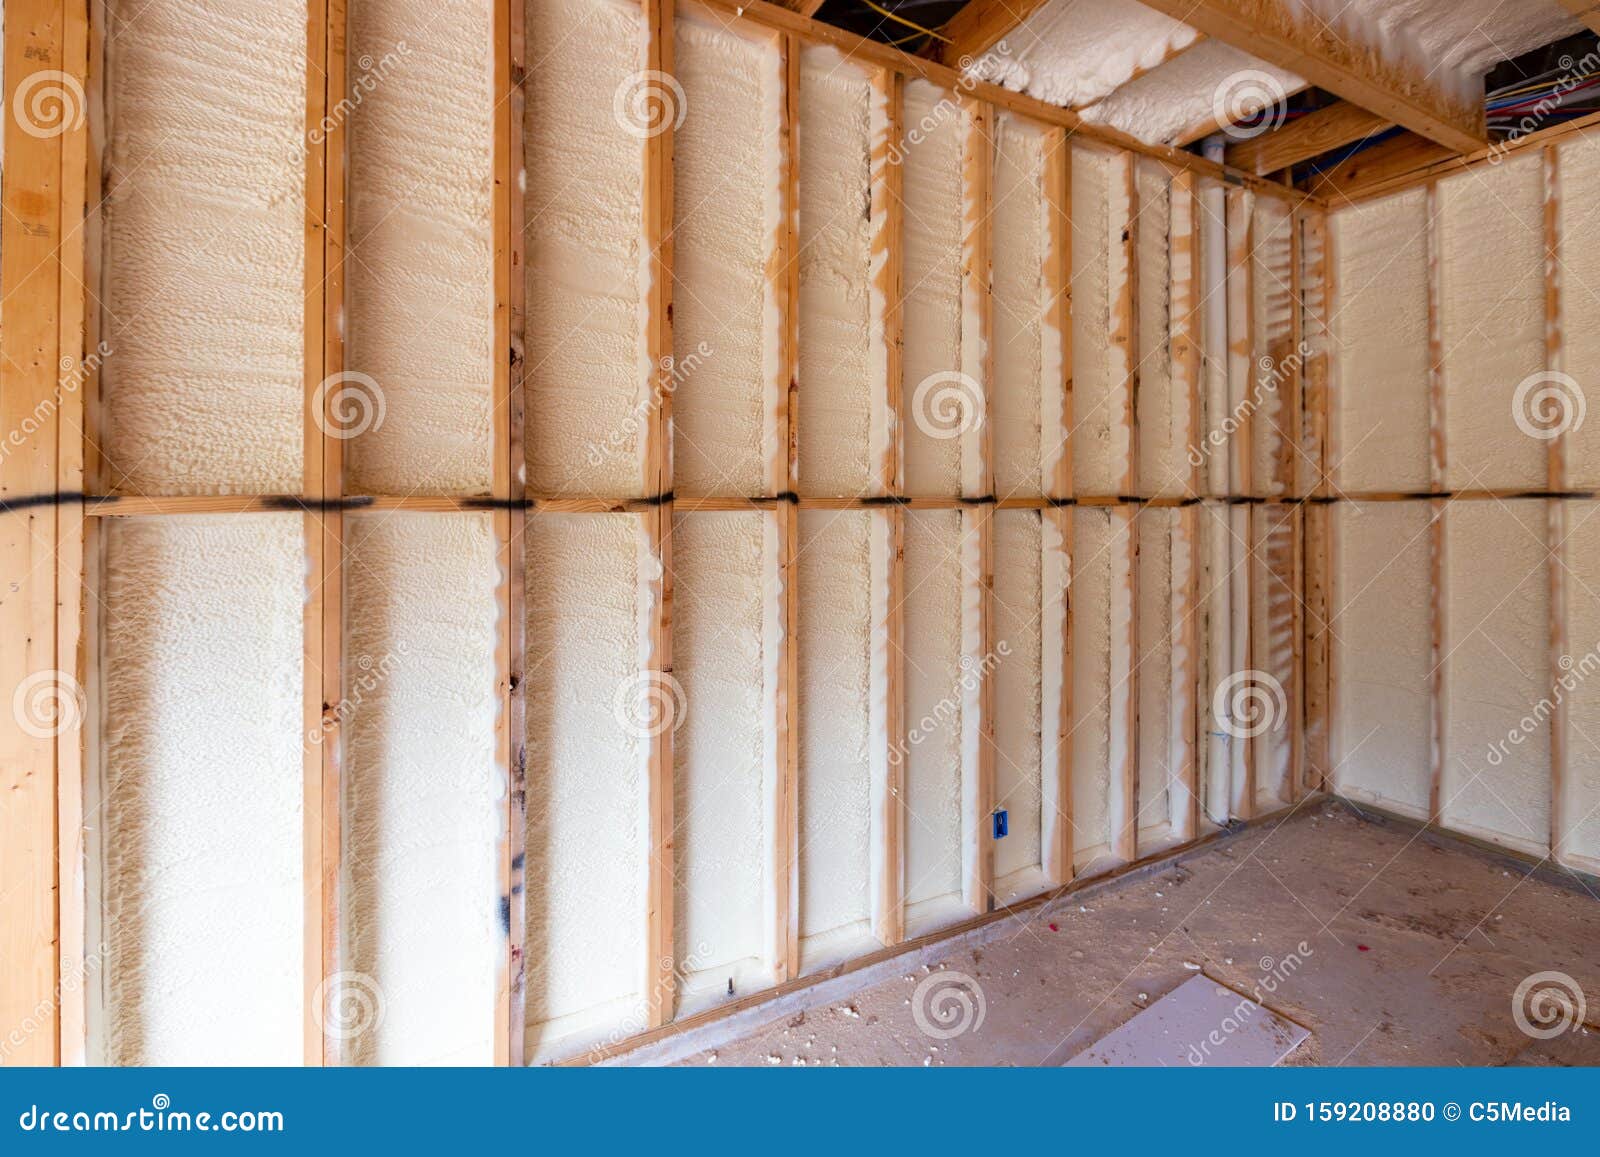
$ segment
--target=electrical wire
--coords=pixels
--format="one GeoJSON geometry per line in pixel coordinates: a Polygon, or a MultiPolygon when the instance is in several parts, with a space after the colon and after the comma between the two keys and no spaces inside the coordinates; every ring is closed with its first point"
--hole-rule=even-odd
{"type": "Polygon", "coordinates": [[[876,3],[872,0],[861,0],[867,7],[885,17],[912,29],[920,34],[932,37],[946,44],[954,43],[951,39],[937,32],[915,23],[876,3]]]}

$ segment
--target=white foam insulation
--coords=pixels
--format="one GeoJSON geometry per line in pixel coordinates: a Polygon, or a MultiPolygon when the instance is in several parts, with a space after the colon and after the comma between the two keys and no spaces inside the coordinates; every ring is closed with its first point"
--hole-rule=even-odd
{"type": "Polygon", "coordinates": [[[870,897],[870,747],[871,549],[871,511],[800,511],[798,648],[800,753],[799,768],[800,918],[802,969],[808,971],[860,953],[872,941],[870,897]]]}
{"type": "Polygon", "coordinates": [[[1110,767],[1112,758],[1111,663],[1112,554],[1117,549],[1116,532],[1110,513],[1104,508],[1078,507],[1073,509],[1072,614],[1071,618],[1072,668],[1072,808],[1074,869],[1081,873],[1109,855],[1111,845],[1110,767]]]}
{"type": "Polygon", "coordinates": [[[1183,492],[1191,469],[1187,460],[1191,438],[1185,428],[1188,398],[1174,396],[1170,342],[1171,244],[1171,205],[1169,172],[1159,163],[1140,158],[1135,162],[1139,204],[1137,227],[1137,363],[1139,378],[1137,397],[1138,493],[1149,495],[1177,495],[1183,492]]]}
{"type": "Polygon", "coordinates": [[[496,764],[497,547],[489,514],[386,512],[352,516],[346,521],[342,714],[344,799],[343,966],[371,978],[384,1012],[344,1045],[349,1062],[387,1065],[492,1064],[498,968],[505,955],[497,868],[505,821],[506,769],[496,764]]]}
{"type": "MultiPolygon", "coordinates": [[[[649,714],[625,709],[651,689],[641,677],[639,578],[646,572],[643,526],[638,515],[539,515],[529,519],[526,552],[527,673],[526,1012],[530,1058],[545,1056],[565,1038],[601,1036],[620,1027],[643,1028],[646,907],[646,722],[649,714]]],[[[683,719],[685,704],[677,703],[670,718],[683,719]]]]}
{"type": "Polygon", "coordinates": [[[348,11],[348,51],[354,107],[348,124],[348,210],[345,273],[345,371],[367,375],[376,385],[350,380],[353,421],[339,423],[340,430],[359,430],[346,447],[346,490],[359,494],[486,493],[492,484],[491,413],[494,372],[493,150],[494,96],[492,80],[494,21],[492,0],[451,0],[423,3],[353,0],[348,11]]]}
{"type": "Polygon", "coordinates": [[[960,492],[961,438],[950,436],[951,422],[938,420],[940,385],[961,368],[962,170],[962,135],[965,116],[953,93],[920,79],[907,79],[903,86],[902,205],[902,395],[909,420],[904,422],[905,492],[915,495],[953,495],[960,492]],[[919,394],[923,382],[932,384],[919,394]]]}
{"type": "Polygon", "coordinates": [[[675,389],[673,394],[674,490],[680,494],[759,494],[768,490],[767,463],[778,454],[775,410],[786,401],[786,382],[780,393],[782,319],[768,265],[783,227],[778,142],[785,96],[783,62],[777,41],[769,37],[755,38],[708,16],[680,9],[675,21],[675,75],[682,86],[687,113],[674,134],[673,323],[675,389]]]}
{"type": "Polygon", "coordinates": [[[1333,529],[1337,570],[1333,585],[1332,652],[1338,708],[1333,739],[1334,791],[1420,820],[1428,817],[1430,786],[1429,734],[1431,730],[1430,507],[1426,502],[1339,503],[1333,510],[1333,529]]]}
{"type": "Polygon", "coordinates": [[[1137,514],[1135,524],[1139,547],[1136,585],[1137,609],[1139,744],[1139,841],[1141,854],[1158,844],[1168,834],[1176,789],[1172,783],[1177,774],[1171,737],[1173,637],[1172,570],[1173,536],[1182,511],[1148,506],[1137,514]]]}
{"type": "Polygon", "coordinates": [[[908,934],[917,935],[967,914],[962,892],[962,770],[961,747],[962,682],[971,676],[962,663],[961,618],[962,586],[960,543],[964,513],[957,510],[907,510],[904,534],[904,736],[893,738],[902,757],[905,798],[905,900],[908,934]]]}
{"type": "Polygon", "coordinates": [[[1042,443],[1045,285],[1044,278],[1046,136],[1037,124],[1004,112],[996,116],[992,203],[992,263],[993,377],[986,409],[992,432],[996,492],[1004,497],[1043,493],[1042,467],[1046,456],[1042,443]]]}
{"type": "Polygon", "coordinates": [[[1413,492],[1430,489],[1429,431],[1428,228],[1426,190],[1419,188],[1363,203],[1331,216],[1335,296],[1332,325],[1338,381],[1334,462],[1331,469],[1340,486],[1352,492],[1394,490],[1413,492]]]}
{"type": "Polygon", "coordinates": [[[799,471],[802,493],[851,496],[867,492],[872,476],[871,321],[869,305],[870,257],[870,163],[873,92],[870,73],[830,47],[806,46],[801,51],[800,108],[798,121],[800,285],[799,350],[799,471]]]}
{"type": "Polygon", "coordinates": [[[1119,383],[1113,381],[1113,361],[1109,338],[1113,280],[1128,276],[1112,233],[1119,239],[1130,209],[1120,176],[1128,161],[1101,150],[1074,148],[1072,152],[1072,264],[1071,268],[1073,397],[1072,460],[1075,487],[1080,494],[1117,494],[1123,466],[1111,430],[1118,416],[1114,402],[1119,383]]]}
{"type": "Polygon", "coordinates": [[[676,961],[688,987],[684,1007],[729,993],[744,993],[772,979],[765,957],[764,904],[771,878],[767,868],[769,788],[766,778],[768,736],[765,716],[766,664],[763,606],[766,523],[769,516],[759,513],[695,513],[675,517],[672,536],[673,602],[673,670],[688,708],[673,738],[676,961]]]}
{"type": "Polygon", "coordinates": [[[1007,810],[1008,834],[994,843],[995,901],[1008,904],[1040,891],[1046,883],[1042,873],[1042,583],[1043,549],[1041,513],[1035,510],[999,510],[993,514],[994,585],[993,589],[994,681],[994,808],[1007,810]]]}
{"type": "Polygon", "coordinates": [[[630,0],[527,0],[528,68],[525,80],[526,411],[528,484],[537,492],[634,498],[644,491],[641,445],[651,406],[652,367],[644,342],[649,255],[643,245],[644,123],[633,119],[649,94],[638,94],[645,67],[646,24],[642,7],[630,0]]]}
{"type": "Polygon", "coordinates": [[[1523,433],[1516,422],[1514,401],[1520,383],[1545,368],[1543,181],[1541,158],[1536,153],[1508,157],[1498,165],[1480,165],[1439,183],[1440,315],[1446,400],[1446,487],[1453,490],[1543,486],[1546,480],[1547,441],[1523,433]]]}
{"type": "Polygon", "coordinates": [[[1058,0],[1040,7],[975,63],[973,70],[979,77],[1028,94],[1050,104],[1077,107],[1097,101],[1130,80],[1137,73],[1156,68],[1172,54],[1193,44],[1198,36],[1194,29],[1131,0],[1058,0]]]}
{"type": "Polygon", "coordinates": [[[1445,659],[1446,728],[1441,803],[1445,826],[1525,852],[1542,855],[1548,848],[1550,779],[1549,726],[1533,717],[1536,705],[1549,694],[1548,653],[1549,592],[1545,549],[1546,515],[1542,500],[1519,500],[1507,502],[1457,502],[1446,508],[1445,659]]]}
{"type": "Polygon", "coordinates": [[[1259,505],[1253,509],[1251,563],[1254,569],[1251,605],[1252,666],[1267,677],[1263,681],[1272,695],[1271,724],[1252,739],[1256,788],[1255,808],[1258,815],[1292,803],[1291,783],[1294,719],[1299,714],[1301,689],[1298,678],[1298,611],[1301,600],[1298,566],[1298,505],[1259,505]]]}
{"type": "MultiPolygon", "coordinates": [[[[1561,292],[1563,359],[1562,369],[1577,381],[1587,420],[1577,425],[1568,425],[1563,436],[1568,486],[1582,488],[1600,487],[1600,411],[1587,415],[1588,401],[1600,399],[1600,287],[1600,221],[1591,191],[1600,187],[1600,136],[1590,134],[1572,137],[1560,145],[1557,153],[1559,264],[1558,278],[1561,292]]],[[[1574,407],[1579,399],[1575,396],[1569,400],[1574,407]]]]}
{"type": "Polygon", "coordinates": [[[114,353],[101,369],[106,480],[117,492],[153,494],[300,493],[302,468],[303,338],[305,308],[305,126],[306,6],[289,0],[212,0],[201,15],[181,0],[116,0],[107,9],[107,136],[103,243],[104,293],[101,336],[114,353]]]}
{"type": "Polygon", "coordinates": [[[1590,872],[1600,872],[1600,586],[1593,577],[1600,573],[1600,503],[1588,501],[1567,504],[1568,535],[1564,542],[1566,573],[1567,636],[1563,680],[1559,688],[1567,704],[1568,722],[1566,737],[1567,763],[1561,812],[1565,820],[1558,855],[1561,861],[1590,872]]]}
{"type": "Polygon", "coordinates": [[[301,520],[291,514],[107,520],[103,530],[100,768],[90,788],[90,944],[104,944],[103,961],[90,1001],[90,1057],[112,1065],[298,1065],[302,1062],[304,894],[303,890],[302,637],[307,572],[301,520]]]}

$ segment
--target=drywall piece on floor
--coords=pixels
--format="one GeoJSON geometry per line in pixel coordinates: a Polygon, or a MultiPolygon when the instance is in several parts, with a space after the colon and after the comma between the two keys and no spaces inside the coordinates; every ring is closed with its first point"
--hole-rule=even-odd
{"type": "Polygon", "coordinates": [[[1139,721],[1139,841],[1141,853],[1162,840],[1170,828],[1173,782],[1177,772],[1170,738],[1173,687],[1169,677],[1173,659],[1172,582],[1172,538],[1183,511],[1169,508],[1145,507],[1134,518],[1138,542],[1136,594],[1139,721]]]}
{"type": "Polygon", "coordinates": [[[1286,494],[1292,489],[1296,462],[1296,405],[1304,356],[1295,348],[1292,237],[1293,216],[1286,201],[1265,196],[1253,198],[1251,298],[1253,351],[1250,361],[1250,395],[1254,493],[1275,496],[1286,494]]]}
{"type": "Polygon", "coordinates": [[[1119,417],[1113,402],[1121,383],[1113,383],[1113,359],[1110,344],[1113,260],[1120,266],[1120,248],[1112,245],[1113,229],[1120,236],[1129,208],[1120,183],[1113,196],[1113,178],[1122,175],[1122,161],[1101,150],[1072,148],[1072,253],[1071,257],[1073,400],[1072,458],[1074,483],[1078,494],[1117,494],[1124,466],[1113,446],[1112,425],[1119,417]]]}
{"type": "Polygon", "coordinates": [[[915,495],[954,495],[960,493],[960,411],[944,407],[939,401],[961,368],[962,166],[962,138],[965,116],[954,94],[925,80],[908,78],[903,85],[902,143],[902,366],[906,492],[915,495]]]}
{"type": "Polygon", "coordinates": [[[1557,148],[1559,214],[1558,222],[1561,306],[1562,369],[1577,382],[1577,390],[1565,385],[1565,404],[1571,417],[1563,434],[1568,487],[1589,489],[1600,486],[1600,415],[1579,425],[1572,424],[1587,407],[1588,397],[1600,389],[1600,376],[1594,368],[1600,365],[1600,223],[1590,191],[1600,186],[1600,135],[1574,135],[1557,148]]]}
{"type": "Polygon", "coordinates": [[[1169,173],[1162,164],[1140,157],[1135,162],[1139,202],[1137,226],[1137,364],[1139,379],[1137,398],[1138,493],[1150,495],[1182,495],[1191,469],[1187,459],[1191,437],[1185,428],[1188,398],[1174,396],[1170,342],[1171,240],[1171,202],[1169,173]]]}
{"type": "Polygon", "coordinates": [[[796,130],[799,154],[799,235],[800,255],[799,379],[800,399],[798,467],[802,493],[851,497],[867,492],[872,480],[870,433],[872,427],[870,281],[870,169],[872,85],[870,73],[830,47],[806,46],[801,51],[800,107],[796,130]]]}
{"type": "Polygon", "coordinates": [[[1043,409],[1043,316],[1046,303],[1044,276],[1046,134],[1039,126],[1008,113],[998,113],[994,144],[992,251],[993,380],[987,406],[993,446],[996,493],[1006,497],[1043,494],[1042,469],[1047,451],[1040,438],[1043,409]]]}
{"type": "Polygon", "coordinates": [[[528,59],[539,63],[526,76],[524,237],[526,249],[526,446],[529,487],[536,492],[632,498],[644,494],[642,441],[652,403],[654,367],[644,344],[650,257],[643,244],[644,153],[652,84],[645,70],[646,26],[643,9],[631,0],[527,0],[528,59]]]}
{"type": "Polygon", "coordinates": [[[648,725],[651,718],[683,719],[686,705],[670,686],[671,710],[658,718],[636,709],[653,689],[641,672],[641,577],[648,560],[641,517],[629,514],[580,515],[538,514],[528,521],[526,556],[527,669],[526,1008],[529,1059],[537,1059],[566,1044],[642,1023],[645,1007],[646,854],[648,725]]]}
{"type": "Polygon", "coordinates": [[[993,662],[995,768],[993,808],[1007,810],[1009,834],[994,842],[994,890],[997,903],[1011,903],[1041,891],[1046,883],[1042,870],[1042,597],[1043,539],[1040,510],[1001,510],[994,512],[993,662]]]}
{"type": "Polygon", "coordinates": [[[675,347],[673,419],[675,493],[756,495],[768,491],[767,463],[779,454],[774,400],[768,395],[782,377],[781,319],[774,282],[768,278],[769,257],[784,226],[779,171],[779,134],[785,96],[783,60],[776,40],[745,34],[721,20],[684,9],[675,19],[675,72],[689,110],[674,135],[673,338],[675,347]]]}
{"type": "Polygon", "coordinates": [[[1481,166],[1438,183],[1438,230],[1440,253],[1440,315],[1446,400],[1446,488],[1450,490],[1545,486],[1548,441],[1521,428],[1535,429],[1537,388],[1518,398],[1522,385],[1543,371],[1545,362],[1543,184],[1541,158],[1536,154],[1508,157],[1498,166],[1481,166]]]}
{"type": "Polygon", "coordinates": [[[1332,748],[1335,793],[1426,821],[1430,795],[1431,667],[1431,579],[1430,504],[1423,502],[1337,503],[1333,509],[1336,570],[1331,624],[1335,691],[1332,748]]]}
{"type": "Polygon", "coordinates": [[[1430,401],[1428,311],[1428,229],[1426,189],[1419,188],[1356,205],[1330,215],[1334,269],[1335,300],[1332,315],[1333,354],[1338,386],[1331,471],[1341,487],[1353,492],[1396,490],[1413,493],[1430,489],[1430,401]]]}
{"type": "Polygon", "coordinates": [[[346,436],[346,491],[361,494],[487,494],[492,484],[491,419],[495,370],[493,5],[490,0],[352,0],[347,18],[351,89],[363,95],[348,120],[348,258],[345,262],[345,378],[333,394],[333,426],[346,436]]]}
{"type": "Polygon", "coordinates": [[[1585,501],[1565,503],[1567,537],[1564,542],[1567,619],[1567,650],[1557,691],[1566,698],[1568,716],[1566,739],[1567,762],[1560,814],[1565,818],[1557,855],[1560,862],[1594,873],[1600,873],[1600,677],[1600,600],[1592,576],[1600,573],[1600,503],[1585,501]]]}
{"type": "Polygon", "coordinates": [[[1550,782],[1548,635],[1549,606],[1544,503],[1536,499],[1505,502],[1460,502],[1446,506],[1445,659],[1446,726],[1441,801],[1444,827],[1541,856],[1548,848],[1550,782]]]}
{"type": "Polygon", "coordinates": [[[870,744],[887,738],[872,736],[869,717],[871,624],[870,535],[873,511],[800,511],[798,660],[799,676],[799,841],[801,968],[807,972],[857,954],[872,943],[870,894],[870,744]]]}
{"type": "Polygon", "coordinates": [[[741,995],[772,981],[764,949],[768,826],[763,580],[767,514],[742,513],[682,513],[674,518],[671,547],[673,580],[672,665],[687,708],[673,738],[675,929],[678,970],[683,977],[685,1009],[726,996],[730,984],[741,995]]]}
{"type": "Polygon", "coordinates": [[[1294,719],[1299,716],[1302,690],[1297,677],[1299,583],[1296,558],[1298,505],[1258,505],[1252,508],[1250,564],[1254,569],[1250,618],[1252,666],[1257,673],[1255,709],[1244,728],[1252,732],[1256,814],[1266,814],[1293,802],[1294,719]]]}
{"type": "Polygon", "coordinates": [[[344,1044],[346,1060],[360,1064],[493,1064],[498,975],[507,951],[500,918],[499,848],[505,837],[506,770],[496,762],[497,546],[489,514],[390,512],[350,516],[345,523],[343,696],[339,704],[344,786],[344,967],[369,977],[385,1012],[344,1044]]]}
{"type": "Polygon", "coordinates": [[[303,610],[306,597],[306,561],[301,519],[291,514],[109,519],[101,531],[105,550],[101,651],[102,719],[89,857],[91,944],[102,944],[100,975],[91,989],[91,1057],[109,1065],[299,1065],[303,1059],[303,610]]]}
{"type": "Polygon", "coordinates": [[[890,749],[902,757],[905,798],[905,893],[908,933],[917,936],[943,923],[969,915],[962,894],[962,791],[961,724],[962,686],[972,675],[962,662],[961,619],[962,584],[960,543],[965,512],[957,510],[906,510],[904,517],[903,555],[904,577],[903,633],[905,650],[903,674],[905,732],[890,749]]]}
{"type": "Polygon", "coordinates": [[[1247,995],[1220,984],[1205,975],[1195,975],[1070,1060],[1065,1067],[1098,1067],[1107,1066],[1274,1067],[1311,1036],[1308,1030],[1275,1013],[1247,995]]]}
{"type": "Polygon", "coordinates": [[[1128,82],[1135,74],[1159,67],[1170,55],[1193,44],[1199,34],[1193,29],[1132,0],[1062,0],[1040,6],[1017,28],[975,62],[975,75],[1016,91],[1023,91],[1049,104],[1076,108],[1100,99],[1128,82]]]}
{"type": "Polygon", "coordinates": [[[1124,85],[1081,113],[1086,121],[1124,131],[1149,144],[1169,144],[1208,134],[1221,121],[1244,121],[1307,87],[1305,79],[1215,39],[1196,45],[1175,60],[1124,85]]]}
{"type": "Polygon", "coordinates": [[[302,478],[305,294],[305,164],[293,144],[305,135],[306,7],[286,0],[214,0],[200,19],[190,3],[116,0],[107,12],[107,102],[110,109],[105,181],[102,337],[114,354],[101,368],[105,481],[116,492],[150,494],[300,493],[302,478]]]}
{"type": "Polygon", "coordinates": [[[1079,873],[1110,856],[1111,848],[1110,766],[1112,755],[1111,718],[1111,621],[1113,556],[1117,535],[1107,508],[1077,507],[1073,509],[1072,614],[1072,779],[1073,867],[1079,873]]]}

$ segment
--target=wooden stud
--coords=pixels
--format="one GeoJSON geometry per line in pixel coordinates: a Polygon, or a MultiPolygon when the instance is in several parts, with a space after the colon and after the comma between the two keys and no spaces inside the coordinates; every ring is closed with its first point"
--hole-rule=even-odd
{"type": "MultiPolygon", "coordinates": [[[[1229,399],[1236,419],[1236,430],[1230,441],[1231,478],[1233,494],[1254,497],[1254,424],[1249,401],[1254,360],[1253,294],[1254,202],[1249,190],[1229,189],[1226,208],[1228,247],[1227,282],[1229,399]]],[[[1254,671],[1251,622],[1254,603],[1253,558],[1255,538],[1253,506],[1234,507],[1229,516],[1232,561],[1229,567],[1233,669],[1223,678],[1238,678],[1254,671]]],[[[1231,739],[1230,808],[1233,818],[1248,820],[1254,816],[1256,794],[1254,744],[1250,738],[1235,737],[1231,739]]]]}
{"type": "MultiPolygon", "coordinates": [[[[1198,829],[1199,793],[1197,701],[1200,677],[1198,645],[1199,583],[1197,547],[1198,511],[1187,507],[1175,519],[1171,550],[1171,693],[1168,730],[1172,787],[1179,799],[1169,808],[1174,838],[1191,839],[1198,829]]],[[[1181,416],[1180,444],[1189,449],[1197,444],[1201,423],[1202,364],[1198,333],[1200,321],[1198,179],[1191,172],[1178,172],[1170,182],[1169,334],[1172,396],[1181,416]]],[[[1186,497],[1201,493],[1203,457],[1190,459],[1191,471],[1185,482],[1186,497]]]]}
{"type": "MultiPolygon", "coordinates": [[[[1110,610],[1110,773],[1109,836],[1112,855],[1125,862],[1136,860],[1139,816],[1139,721],[1137,595],[1138,523],[1136,506],[1119,506],[1111,510],[1113,545],[1110,610]]],[[[1109,374],[1114,392],[1110,438],[1114,458],[1122,464],[1118,490],[1130,496],[1138,490],[1138,249],[1139,199],[1135,158],[1119,153],[1111,166],[1112,195],[1109,242],[1111,313],[1109,341],[1109,374]]]]}
{"type": "MultiPolygon", "coordinates": [[[[1440,822],[1447,725],[1445,614],[1447,566],[1443,500],[1430,501],[1430,641],[1431,653],[1430,682],[1430,779],[1429,822],[1440,822]]],[[[1427,186],[1426,206],[1428,279],[1427,310],[1429,365],[1430,463],[1431,486],[1436,491],[1442,491],[1448,477],[1446,443],[1446,390],[1441,317],[1442,293],[1442,262],[1437,183],[1427,186]]]]}
{"type": "MultiPolygon", "coordinates": [[[[1562,688],[1572,663],[1567,647],[1566,537],[1567,523],[1566,502],[1560,498],[1546,501],[1549,591],[1549,663],[1553,708],[1550,724],[1550,853],[1558,863],[1563,861],[1563,842],[1568,833],[1566,786],[1568,775],[1568,702],[1562,688]]],[[[1561,190],[1558,151],[1552,144],[1542,149],[1544,185],[1543,217],[1545,297],[1545,371],[1552,374],[1564,373],[1563,308],[1560,257],[1561,248],[1560,213],[1561,190]]],[[[1547,443],[1547,487],[1555,494],[1566,487],[1566,432],[1559,430],[1547,443]]]]}
{"type": "MultiPolygon", "coordinates": [[[[1329,351],[1332,345],[1327,323],[1331,306],[1331,265],[1326,212],[1301,210],[1296,213],[1296,230],[1300,240],[1296,305],[1306,354],[1302,379],[1301,470],[1296,492],[1324,495],[1328,492],[1329,406],[1329,351]]],[[[1332,663],[1330,649],[1332,555],[1330,510],[1323,504],[1307,507],[1303,517],[1304,667],[1305,789],[1322,790],[1330,783],[1332,762],[1330,756],[1332,663]]]]}

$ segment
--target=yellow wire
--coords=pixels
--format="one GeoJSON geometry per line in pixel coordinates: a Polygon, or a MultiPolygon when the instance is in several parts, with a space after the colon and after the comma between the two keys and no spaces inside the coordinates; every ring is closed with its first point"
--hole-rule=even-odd
{"type": "Polygon", "coordinates": [[[862,0],[868,7],[885,17],[895,21],[924,35],[930,36],[945,43],[954,43],[949,38],[915,23],[879,5],[872,0],[862,0]]]}

